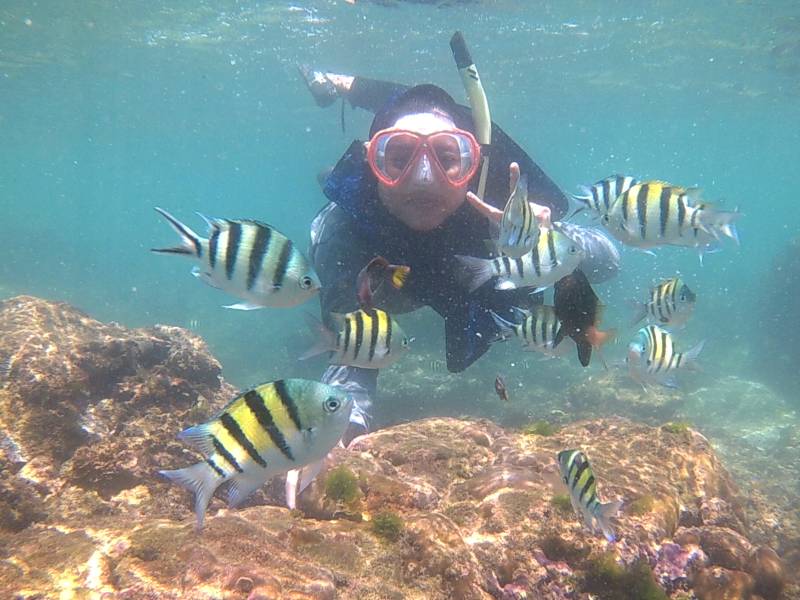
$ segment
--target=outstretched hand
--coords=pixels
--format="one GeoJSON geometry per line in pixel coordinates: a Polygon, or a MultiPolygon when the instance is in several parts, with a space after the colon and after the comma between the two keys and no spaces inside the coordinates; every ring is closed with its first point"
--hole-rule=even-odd
{"type": "MultiPolygon", "coordinates": [[[[472,207],[489,220],[499,224],[502,218],[503,211],[494,207],[484,201],[472,192],[467,192],[466,198],[472,207]]],[[[550,227],[551,223],[551,211],[549,207],[530,202],[534,214],[541,226],[546,227],[550,227]]],[[[512,162],[509,167],[510,181],[510,190],[509,194],[513,194],[516,188],[520,175],[520,171],[519,166],[516,162],[512,162]]]]}

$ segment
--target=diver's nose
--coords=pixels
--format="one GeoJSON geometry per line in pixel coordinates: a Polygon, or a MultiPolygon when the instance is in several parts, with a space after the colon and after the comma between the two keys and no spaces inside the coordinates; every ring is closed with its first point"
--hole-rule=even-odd
{"type": "Polygon", "coordinates": [[[415,167],[412,175],[412,179],[415,183],[427,185],[434,183],[435,179],[431,163],[429,158],[427,152],[423,152],[415,167]]]}

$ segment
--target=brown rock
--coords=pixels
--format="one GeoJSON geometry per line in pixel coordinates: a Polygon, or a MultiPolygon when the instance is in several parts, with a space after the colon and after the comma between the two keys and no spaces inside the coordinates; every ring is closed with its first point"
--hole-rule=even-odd
{"type": "Polygon", "coordinates": [[[693,581],[693,589],[699,600],[751,600],[751,596],[754,586],[753,578],[748,574],[742,571],[730,570],[720,567],[713,567],[699,571],[693,581]]]}
{"type": "Polygon", "coordinates": [[[774,550],[768,547],[762,546],[755,549],[749,560],[747,571],[755,578],[755,591],[767,600],[775,600],[780,597],[786,583],[786,578],[782,562],[774,550]]]}
{"type": "Polygon", "coordinates": [[[425,419],[388,428],[360,438],[349,450],[335,449],[325,467],[344,465],[358,480],[358,497],[346,506],[325,497],[324,472],[300,498],[301,512],[264,504],[283,502],[280,481],[248,498],[247,507],[229,511],[217,497],[210,503],[204,532],[195,532],[190,494],[155,477],[156,469],[185,466],[196,458],[174,436],[186,426],[197,424],[235,394],[219,377],[219,366],[198,338],[176,327],[133,330],[97,322],[67,306],[23,297],[0,303],[0,361],[11,356],[10,384],[0,395],[0,507],[28,507],[0,528],[0,596],[84,596],[118,598],[166,598],[441,599],[538,598],[553,600],[580,597],[583,571],[592,557],[608,555],[620,569],[652,556],[656,581],[671,593],[692,585],[708,599],[739,598],[755,589],[764,597],[780,579],[775,556],[760,548],[754,552],[741,514],[741,496],[706,439],[692,430],[679,435],[623,419],[598,419],[566,425],[553,436],[531,436],[505,430],[490,421],[443,418],[425,419]],[[579,446],[591,458],[601,501],[641,499],[647,510],[623,511],[614,524],[620,543],[611,544],[592,532],[554,496],[565,492],[555,461],[558,450],[579,446]],[[399,535],[382,536],[374,517],[391,512],[403,524],[399,535]],[[694,544],[700,545],[716,567],[693,573],[709,563],[694,544]]]}

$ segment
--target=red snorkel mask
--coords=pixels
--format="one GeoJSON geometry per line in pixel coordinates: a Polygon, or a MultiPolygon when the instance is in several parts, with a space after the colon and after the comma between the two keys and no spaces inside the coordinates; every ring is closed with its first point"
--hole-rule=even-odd
{"type": "Polygon", "coordinates": [[[389,128],[377,132],[368,143],[367,161],[373,173],[382,184],[389,187],[396,187],[407,181],[414,173],[421,179],[438,177],[441,181],[446,182],[453,187],[463,186],[473,177],[480,163],[480,146],[471,133],[460,129],[452,129],[424,134],[400,128],[389,128]]]}

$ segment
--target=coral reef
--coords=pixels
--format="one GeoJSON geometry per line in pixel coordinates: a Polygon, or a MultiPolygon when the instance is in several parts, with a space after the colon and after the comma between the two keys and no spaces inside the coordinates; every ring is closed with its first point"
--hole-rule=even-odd
{"type": "Polygon", "coordinates": [[[428,417],[359,437],[349,449],[334,449],[320,475],[298,499],[298,511],[284,509],[278,485],[268,486],[235,511],[214,498],[202,534],[195,531],[190,494],[157,478],[156,471],[192,461],[174,435],[226,402],[235,392],[221,380],[219,366],[198,338],[176,327],[135,330],[98,323],[67,306],[28,298],[16,298],[0,303],[0,358],[11,357],[9,376],[0,394],[0,515],[0,592],[9,597],[307,598],[514,599],[623,598],[760,598],[772,600],[798,592],[779,554],[792,548],[784,536],[772,550],[763,540],[770,528],[739,490],[706,438],[690,427],[678,433],[621,418],[594,418],[567,424],[548,436],[528,435],[485,420],[428,417]],[[590,457],[602,501],[622,498],[626,503],[614,523],[618,540],[614,544],[589,532],[567,504],[555,459],[558,450],[579,447],[590,457]]]}

